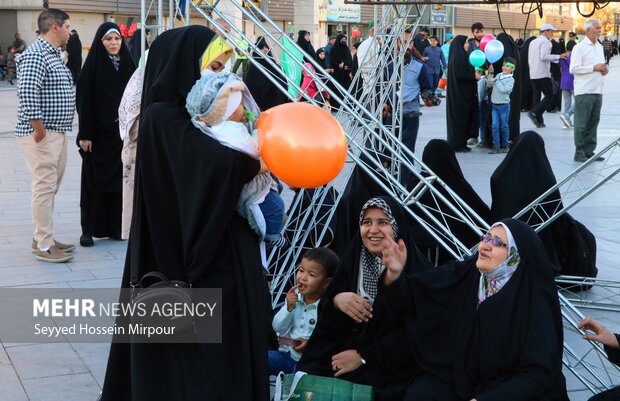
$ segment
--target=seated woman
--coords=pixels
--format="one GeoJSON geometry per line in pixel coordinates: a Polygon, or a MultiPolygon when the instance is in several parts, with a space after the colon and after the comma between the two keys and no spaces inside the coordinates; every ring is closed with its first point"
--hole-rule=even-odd
{"type": "Polygon", "coordinates": [[[412,308],[408,324],[408,332],[420,374],[408,388],[405,401],[446,401],[455,400],[567,401],[566,385],[562,370],[563,329],[559,301],[553,277],[553,269],[540,240],[531,228],[524,223],[513,219],[506,219],[493,225],[488,233],[483,236],[479,245],[478,255],[403,279],[395,264],[388,265],[389,272],[385,276],[385,283],[396,292],[411,294],[412,308]]]}
{"type": "Polygon", "coordinates": [[[333,376],[354,382],[374,386],[377,400],[401,400],[407,383],[416,371],[415,364],[407,344],[402,315],[404,303],[397,299],[384,297],[381,277],[388,265],[399,264],[398,268],[408,273],[428,268],[428,264],[417,250],[411,238],[403,210],[391,197],[371,198],[362,208],[359,220],[359,232],[355,235],[343,256],[330,285],[320,302],[318,323],[297,366],[297,370],[321,376],[333,376]]]}
{"type": "MultiPolygon", "coordinates": [[[[513,143],[509,152],[491,176],[490,182],[492,199],[491,214],[494,221],[512,217],[557,183],[556,179],[546,154],[544,140],[539,134],[533,131],[527,131],[520,134],[513,143]]],[[[597,276],[596,262],[595,241],[591,233],[577,222],[566,212],[551,224],[538,233],[552,263],[555,267],[555,274],[567,274],[593,277],[597,276]],[[594,243],[586,245],[587,241],[594,243]],[[589,237],[591,241],[584,240],[589,237]]],[[[536,213],[531,211],[518,218],[532,226],[540,224],[550,216],[563,208],[560,192],[556,191],[547,198],[543,206],[536,213]]]]}
{"type": "MultiPolygon", "coordinates": [[[[424,148],[422,160],[438,177],[487,223],[491,223],[491,213],[489,208],[465,178],[454,152],[446,140],[433,139],[424,148]]],[[[465,245],[471,248],[480,240],[478,234],[461,221],[447,217],[446,222],[452,233],[465,245]]],[[[437,264],[441,264],[454,259],[452,255],[438,245],[434,239],[430,238],[423,243],[431,242],[432,246],[429,250],[429,259],[437,264]]],[[[433,196],[428,192],[420,198],[420,202],[432,209],[436,208],[433,196]]],[[[434,185],[447,199],[451,199],[446,190],[442,186],[434,185]]],[[[443,218],[439,212],[430,211],[440,222],[443,218]]],[[[425,251],[420,245],[420,250],[425,251]]],[[[426,217],[418,213],[424,219],[426,217]]],[[[431,237],[425,233],[427,237],[431,237]]]]}

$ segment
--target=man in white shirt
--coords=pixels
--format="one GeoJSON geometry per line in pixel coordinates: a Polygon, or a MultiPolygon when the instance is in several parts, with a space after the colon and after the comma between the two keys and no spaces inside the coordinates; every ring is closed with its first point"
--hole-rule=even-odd
{"type": "MultiPolygon", "coordinates": [[[[574,132],[575,151],[574,160],[578,162],[584,162],[593,156],[597,141],[597,129],[600,118],[600,112],[602,104],[602,98],[603,76],[607,75],[608,69],[605,63],[605,58],[603,46],[598,41],[601,31],[601,24],[599,19],[591,19],[585,22],[586,37],[573,48],[570,65],[570,71],[574,76],[574,93],[575,99],[574,132]]],[[[603,161],[604,157],[598,157],[595,161],[603,161]]]]}
{"type": "Polygon", "coordinates": [[[554,90],[551,78],[550,65],[551,62],[558,63],[560,58],[566,58],[569,53],[564,53],[560,55],[555,54],[551,54],[551,45],[550,41],[553,37],[553,34],[556,30],[552,24],[545,24],[540,27],[541,35],[530,43],[528,54],[528,60],[532,89],[537,100],[542,92],[545,97],[533,106],[528,116],[537,128],[545,127],[543,114],[548,107],[554,100],[554,90]]]}
{"type": "Polygon", "coordinates": [[[366,80],[369,75],[373,73],[377,62],[377,50],[378,44],[376,41],[373,43],[374,32],[375,32],[374,26],[375,22],[371,21],[368,26],[369,28],[369,34],[368,38],[363,41],[358,47],[357,52],[359,67],[362,73],[362,77],[366,80]]]}

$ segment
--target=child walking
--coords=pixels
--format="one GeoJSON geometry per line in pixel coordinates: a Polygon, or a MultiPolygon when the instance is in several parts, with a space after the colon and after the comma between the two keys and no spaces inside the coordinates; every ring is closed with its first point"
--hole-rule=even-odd
{"type": "Polygon", "coordinates": [[[488,105],[487,78],[486,69],[482,67],[475,67],[475,76],[477,81],[477,87],[479,108],[479,140],[476,146],[482,148],[486,146],[485,145],[484,139],[486,114],[488,105]]]}
{"type": "Polygon", "coordinates": [[[570,64],[572,51],[575,45],[573,41],[569,41],[566,47],[566,49],[569,54],[566,59],[560,59],[559,63],[561,71],[560,89],[562,90],[563,104],[563,113],[559,116],[565,128],[574,128],[571,119],[574,113],[574,104],[573,100],[574,94],[574,75],[570,73],[570,64]]]}
{"type": "Polygon", "coordinates": [[[273,329],[278,333],[281,346],[279,350],[269,350],[269,375],[276,375],[280,372],[293,373],[305,347],[317,323],[319,302],[331,280],[339,261],[338,257],[335,252],[327,248],[315,248],[309,250],[304,254],[296,275],[296,286],[291,288],[286,295],[286,302],[274,317],[272,324],[273,329]]]}
{"type": "Polygon", "coordinates": [[[502,72],[494,77],[488,78],[488,86],[492,88],[491,100],[492,106],[493,149],[488,154],[508,153],[509,129],[508,123],[510,112],[510,96],[514,86],[513,72],[516,67],[516,62],[513,58],[505,57],[502,67],[502,72]]]}
{"type": "Polygon", "coordinates": [[[8,49],[6,63],[7,71],[7,75],[6,79],[7,79],[10,85],[14,85],[14,81],[16,78],[16,64],[17,58],[20,54],[15,52],[14,46],[9,46],[8,49]]]}

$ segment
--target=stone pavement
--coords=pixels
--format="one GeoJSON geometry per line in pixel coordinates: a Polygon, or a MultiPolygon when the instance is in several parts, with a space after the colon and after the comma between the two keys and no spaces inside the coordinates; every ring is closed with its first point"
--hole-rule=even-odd
{"type": "MultiPolygon", "coordinates": [[[[30,212],[30,177],[13,133],[16,117],[17,100],[15,88],[0,80],[0,287],[118,288],[122,272],[127,242],[108,240],[97,240],[93,248],[77,247],[72,262],[61,264],[50,264],[37,261],[30,251],[32,232],[30,212]]],[[[3,343],[0,349],[0,400],[15,401],[88,401],[97,399],[103,381],[109,344],[13,344],[3,343]]],[[[584,223],[597,236],[599,278],[620,280],[620,274],[616,266],[620,250],[617,229],[620,222],[616,198],[620,193],[618,185],[612,182],[607,184],[571,211],[573,216],[584,223]]],[[[69,159],[66,174],[60,191],[56,198],[55,217],[55,233],[60,241],[78,243],[80,232],[79,190],[80,186],[80,159],[75,146],[75,129],[69,137],[69,159]]],[[[557,114],[545,114],[547,128],[539,130],[545,140],[548,156],[559,181],[579,166],[573,160],[573,147],[572,130],[564,130],[557,114]]],[[[620,135],[620,92],[613,83],[620,78],[620,61],[614,57],[607,79],[598,138],[600,149],[620,135]]],[[[485,152],[475,148],[470,154],[457,154],[464,174],[484,200],[490,203],[489,177],[505,155],[489,155],[485,152]]],[[[416,154],[420,155],[425,144],[432,138],[445,138],[445,103],[440,106],[423,110],[416,154]]],[[[586,400],[588,396],[582,385],[567,375],[572,400],[586,400]]],[[[613,329],[620,330],[620,319],[612,313],[593,312],[613,329]]],[[[526,115],[522,114],[522,130],[534,128],[526,115]]]]}

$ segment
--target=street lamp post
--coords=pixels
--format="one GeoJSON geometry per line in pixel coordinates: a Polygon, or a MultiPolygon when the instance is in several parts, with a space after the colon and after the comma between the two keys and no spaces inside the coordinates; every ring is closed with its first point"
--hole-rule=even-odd
{"type": "Polygon", "coordinates": [[[620,13],[614,13],[615,25],[616,42],[618,42],[620,19],[620,13]]]}

